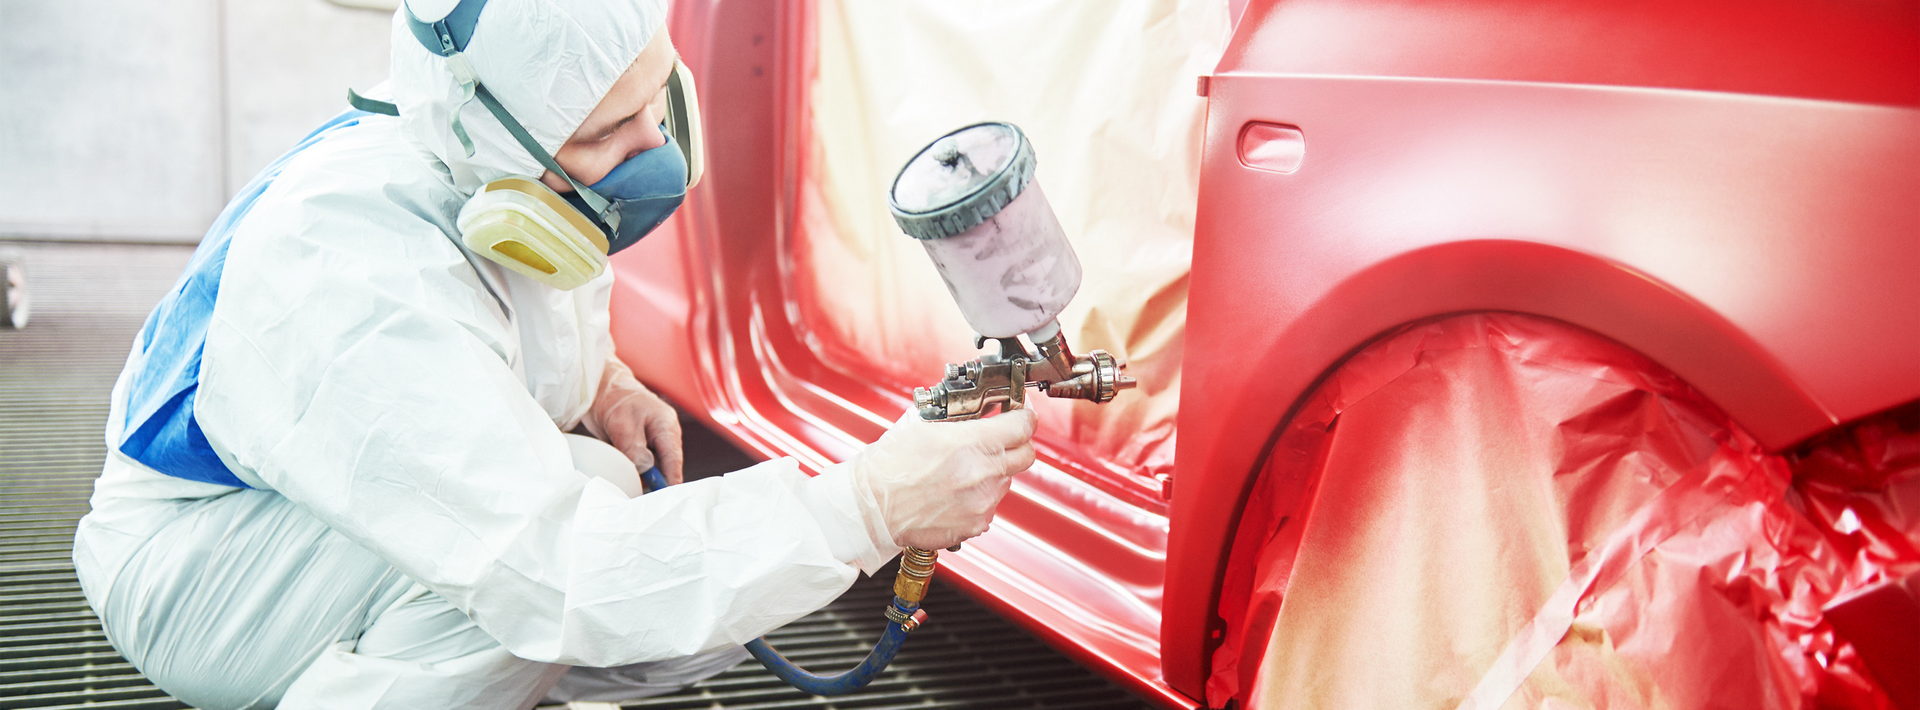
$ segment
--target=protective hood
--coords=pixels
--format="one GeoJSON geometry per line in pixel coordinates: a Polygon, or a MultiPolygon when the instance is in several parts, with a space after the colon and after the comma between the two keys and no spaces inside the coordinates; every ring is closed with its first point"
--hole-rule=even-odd
{"type": "MultiPolygon", "coordinates": [[[[666,12],[663,0],[487,0],[465,53],[480,81],[549,153],[557,151],[658,31],[663,31],[666,12]]],[[[404,132],[410,140],[446,165],[458,190],[469,195],[489,181],[514,175],[539,176],[544,170],[477,100],[467,100],[446,60],[422,46],[406,26],[406,11],[429,23],[447,16],[458,0],[408,0],[395,15],[391,37],[391,99],[398,107],[404,132]],[[456,110],[475,148],[468,156],[451,127],[456,110]]]]}

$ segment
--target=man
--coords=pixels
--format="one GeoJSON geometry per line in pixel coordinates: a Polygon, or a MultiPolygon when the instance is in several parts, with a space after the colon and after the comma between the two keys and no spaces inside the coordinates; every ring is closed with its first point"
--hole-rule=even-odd
{"type": "Polygon", "coordinates": [[[181,280],[146,323],[114,392],[107,434],[110,455],[73,553],[81,582],[113,645],[162,688],[199,707],[528,707],[571,665],[602,667],[677,659],[738,645],[824,605],[904,546],[942,548],[983,532],[1013,475],[1032,464],[1030,412],[960,423],[926,424],[909,415],[852,459],[810,479],[787,459],[637,497],[634,469],[659,465],[674,483],[680,479],[680,437],[673,411],[615,360],[606,327],[611,273],[593,268],[670,213],[696,168],[670,134],[676,57],[657,0],[415,0],[396,13],[389,93],[398,117],[351,113],[328,122],[244,189],[213,226],[181,280]],[[634,465],[603,445],[561,433],[582,425],[601,435],[634,465]]]}

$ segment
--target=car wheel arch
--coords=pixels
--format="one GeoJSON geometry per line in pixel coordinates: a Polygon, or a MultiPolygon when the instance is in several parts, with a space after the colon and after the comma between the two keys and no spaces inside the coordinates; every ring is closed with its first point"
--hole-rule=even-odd
{"type": "Polygon", "coordinates": [[[1174,687],[1203,698],[1208,660],[1222,621],[1216,616],[1229,548],[1240,527],[1244,501],[1268,463],[1281,435],[1312,391],[1355,354],[1410,325],[1474,313],[1504,312],[1559,321],[1605,337],[1654,361],[1698,389],[1737,422],[1777,447],[1832,425],[1832,419],[1755,340],[1719,314],[1677,289],[1625,264],[1547,242],[1506,239],[1468,239],[1415,249],[1351,273],[1262,337],[1249,337],[1232,359],[1273,368],[1292,368],[1312,374],[1230,388],[1208,387],[1209,429],[1231,421],[1231,431],[1196,437],[1185,413],[1192,400],[1183,398],[1182,445],[1201,449],[1195,456],[1183,447],[1177,466],[1163,632],[1164,668],[1174,687]],[[1205,468],[1205,476],[1179,476],[1191,465],[1205,468]],[[1263,433],[1256,442],[1244,440],[1247,432],[1263,433]]]}

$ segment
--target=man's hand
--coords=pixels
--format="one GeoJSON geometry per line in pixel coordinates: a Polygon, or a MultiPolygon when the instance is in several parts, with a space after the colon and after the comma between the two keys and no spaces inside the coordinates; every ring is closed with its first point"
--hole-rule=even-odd
{"type": "Polygon", "coordinates": [[[1031,440],[1036,424],[1035,414],[1030,408],[1007,412],[985,419],[948,422],[924,422],[911,408],[877,441],[861,450],[849,462],[864,514],[883,523],[896,546],[926,549],[945,548],[985,532],[1016,474],[1026,471],[1036,460],[1031,440]]]}
{"type": "Polygon", "coordinates": [[[632,460],[639,471],[658,466],[671,485],[683,481],[683,442],[677,411],[641,384],[618,358],[609,358],[597,393],[588,415],[589,428],[632,460]]]}

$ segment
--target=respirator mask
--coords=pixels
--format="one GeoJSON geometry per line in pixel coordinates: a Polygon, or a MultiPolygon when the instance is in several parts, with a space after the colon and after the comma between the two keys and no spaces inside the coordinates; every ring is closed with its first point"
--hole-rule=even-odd
{"type": "MultiPolygon", "coordinates": [[[[666,143],[626,159],[593,185],[584,185],[565,171],[479,81],[463,52],[470,40],[486,0],[461,0],[444,19],[423,23],[406,6],[402,8],[408,27],[423,46],[445,58],[466,98],[477,100],[541,166],[566,180],[574,189],[565,195],[550,189],[535,176],[513,176],[486,183],[464,204],[455,221],[463,244],[471,251],[516,272],[562,290],[578,287],[604,272],[608,256],[634,244],[670,216],[701,177],[705,163],[703,138],[693,78],[686,66],[676,60],[665,86],[667,111],[660,127],[666,143]]],[[[349,102],[358,109],[398,116],[397,106],[349,93],[349,102]]],[[[455,108],[452,130],[470,157],[474,149],[455,108]]]]}

